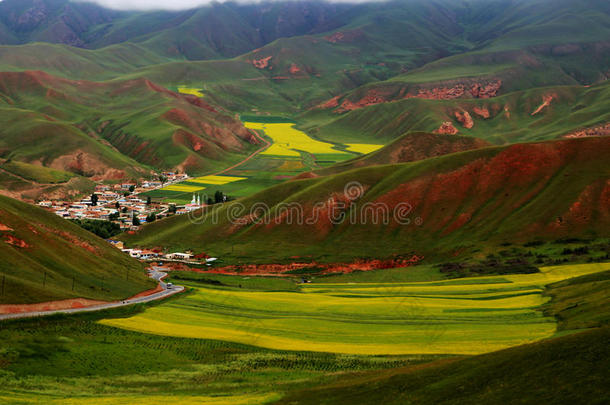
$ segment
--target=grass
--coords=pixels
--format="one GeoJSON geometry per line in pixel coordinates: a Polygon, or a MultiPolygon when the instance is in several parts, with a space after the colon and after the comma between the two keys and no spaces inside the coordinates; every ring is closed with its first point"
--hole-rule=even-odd
{"type": "MultiPolygon", "coordinates": [[[[588,403],[604,403],[607,395],[603,387],[607,386],[608,329],[596,329],[477,356],[389,356],[353,355],[304,351],[281,351],[205,338],[192,339],[137,332],[103,325],[99,322],[119,321],[194,299],[198,301],[196,313],[209,311],[195,291],[163,301],[93,313],[4,322],[0,324],[0,398],[7,404],[40,403],[96,403],[119,404],[139,402],[156,403],[173,400],[182,403],[297,403],[301,404],[388,403],[507,403],[513,400],[517,389],[523,402],[563,403],[567,397],[574,403],[586,398],[588,403]]],[[[604,324],[608,308],[603,303],[604,295],[587,295],[589,286],[602,292],[608,277],[607,265],[594,265],[541,268],[541,273],[523,276],[513,275],[498,277],[444,280],[433,267],[421,267],[413,274],[398,269],[331,277],[337,283],[306,285],[301,287],[328,288],[340,298],[345,289],[359,288],[358,295],[367,289],[367,283],[386,283],[386,291],[391,292],[393,283],[400,290],[405,284],[456,292],[466,288],[483,291],[486,285],[495,288],[510,281],[524,288],[534,282],[549,283],[545,289],[545,316],[550,318],[562,313],[564,321],[578,314],[592,329],[604,324]],[[561,311],[563,297],[577,297],[580,303],[581,314],[561,311]],[[431,280],[420,282],[427,272],[431,280]]],[[[311,294],[297,291],[291,280],[177,272],[190,287],[208,289],[212,280],[222,283],[209,290],[213,300],[220,293],[242,293],[263,294],[267,291],[301,296],[301,311],[313,312],[307,301],[311,294]]],[[[302,331],[308,334],[323,314],[318,312],[301,319],[302,331]]],[[[220,315],[229,311],[238,303],[227,300],[218,310],[220,315]]],[[[582,323],[567,325],[561,334],[582,328],[582,323]]],[[[246,326],[248,312],[245,308],[241,322],[246,326]]],[[[473,312],[473,316],[490,317],[490,313],[473,312]]],[[[366,303],[360,307],[352,306],[353,311],[365,311],[366,303]]],[[[386,307],[384,321],[393,314],[386,307]]],[[[375,298],[358,298],[361,303],[375,298]]]]}
{"type": "Polygon", "coordinates": [[[518,401],[522,404],[536,404],[542,401],[547,404],[563,404],[567,402],[581,402],[601,405],[610,399],[606,387],[610,382],[607,374],[609,354],[610,328],[603,328],[543,341],[470,358],[436,362],[421,366],[414,366],[385,371],[356,373],[338,378],[324,385],[296,391],[287,395],[275,404],[322,404],[326,405],[351,403],[368,404],[403,404],[407,403],[428,404],[504,404],[518,401]]]}
{"type": "Polygon", "coordinates": [[[540,307],[547,301],[542,293],[546,284],[609,269],[610,263],[542,268],[538,274],[472,278],[460,280],[402,283],[313,283],[302,286],[299,292],[278,292],[239,291],[200,286],[191,296],[146,311],[131,318],[103,320],[102,324],[140,332],[171,336],[225,340],[273,349],[345,353],[350,354],[480,354],[549,337],[555,333],[555,320],[541,315],[540,307]]]}
{"type": "Polygon", "coordinates": [[[0,265],[0,274],[2,286],[0,294],[0,304],[25,304],[80,297],[99,300],[113,300],[126,298],[150,288],[154,288],[154,283],[148,279],[141,264],[129,257],[99,238],[76,225],[40,208],[5,197],[0,197],[0,221],[4,230],[0,231],[0,255],[3,259],[0,265]]]}
{"type": "Polygon", "coordinates": [[[43,166],[39,166],[17,161],[9,161],[11,162],[6,162],[0,166],[4,170],[28,180],[38,183],[64,183],[76,176],[72,173],[51,169],[43,166]]]}
{"type": "Polygon", "coordinates": [[[146,403],[152,405],[163,405],[175,401],[181,404],[190,405],[198,405],[202,403],[212,405],[255,405],[269,403],[270,401],[279,399],[279,395],[275,394],[251,395],[198,396],[184,395],[99,395],[67,397],[62,395],[48,396],[42,399],[40,395],[28,394],[10,393],[12,394],[4,396],[0,394],[0,399],[6,404],[20,404],[24,403],[33,404],[82,405],[88,404],[101,405],[126,405],[136,403],[146,403]]]}
{"type": "MultiPolygon", "coordinates": [[[[3,403],[15,404],[48,401],[52,403],[96,401],[103,403],[118,404],[148,401],[154,403],[172,398],[186,404],[195,401],[217,401],[221,403],[259,403],[280,398],[282,392],[305,387],[346,371],[370,370],[426,361],[427,356],[410,356],[380,357],[301,352],[278,352],[227,342],[202,339],[187,339],[136,333],[98,324],[99,319],[130,316],[146,308],[156,307],[159,303],[148,304],[96,313],[6,322],[0,324],[0,379],[2,386],[0,393],[3,403]]],[[[161,306],[175,301],[175,296],[161,306]]]]}
{"type": "MultiPolygon", "coordinates": [[[[193,224],[185,218],[173,218],[145,226],[137,234],[120,236],[128,245],[146,247],[163,246],[180,250],[205,248],[207,252],[233,265],[240,262],[263,263],[291,262],[294,256],[322,262],[342,262],[365,258],[385,258],[416,253],[431,263],[455,261],[473,257],[480,259],[502,250],[502,243],[522,244],[535,239],[545,242],[568,236],[599,240],[608,239],[606,208],[594,199],[585,201],[585,205],[595,216],[572,217],[569,211],[586,189],[601,197],[608,171],[605,154],[610,146],[607,137],[534,143],[502,147],[488,147],[395,165],[379,165],[352,169],[338,174],[285,182],[248,197],[215,207],[210,211],[217,220],[193,224]],[[344,220],[336,224],[314,207],[345,194],[345,186],[354,182],[362,184],[362,195],[344,211],[344,220]],[[246,224],[237,228],[230,220],[248,215],[258,202],[269,208],[259,214],[266,225],[246,224]],[[403,204],[411,205],[405,223],[400,223],[391,215],[403,204]],[[374,217],[371,206],[377,203],[385,204],[388,223],[374,217]],[[302,207],[291,221],[282,219],[280,211],[292,206],[302,207]],[[558,217],[569,218],[559,226],[554,224],[558,217]],[[523,159],[531,164],[521,166],[523,159]]],[[[524,260],[537,260],[533,252],[523,249],[524,260]]]]}

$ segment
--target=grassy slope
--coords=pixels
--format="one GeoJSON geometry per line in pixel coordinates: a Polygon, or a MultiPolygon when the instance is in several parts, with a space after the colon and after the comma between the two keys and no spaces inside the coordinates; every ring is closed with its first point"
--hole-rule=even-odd
{"type": "Polygon", "coordinates": [[[5,280],[4,292],[0,299],[0,303],[7,304],[43,302],[53,300],[79,297],[108,300],[124,298],[153,287],[154,283],[147,278],[140,264],[104,241],[53,214],[36,207],[4,197],[0,197],[0,222],[5,230],[1,230],[0,255],[2,262],[0,269],[0,276],[5,280]],[[9,239],[18,244],[25,242],[25,247],[8,244],[9,239]],[[71,289],[74,277],[74,291],[71,289]]]}
{"type": "Polygon", "coordinates": [[[501,404],[518,402],[524,404],[563,404],[567,402],[602,404],[609,400],[606,387],[610,382],[607,374],[609,353],[610,329],[604,328],[500,351],[459,361],[442,361],[425,366],[383,371],[352,376],[321,387],[296,392],[281,400],[277,404],[343,404],[348,403],[371,404],[403,404],[407,403],[428,404],[501,404]]]}
{"type": "MultiPolygon", "coordinates": [[[[98,162],[91,170],[116,169],[144,169],[148,167],[171,168],[181,165],[193,172],[201,172],[234,162],[255,148],[248,140],[250,135],[233,117],[215,110],[206,103],[191,96],[181,96],[143,79],[107,82],[70,81],[39,72],[3,73],[0,77],[0,90],[6,106],[0,106],[4,111],[5,126],[2,132],[4,156],[30,161],[39,160],[46,165],[53,165],[56,158],[82,151],[98,162]],[[53,131],[55,138],[40,137],[53,131]],[[36,119],[26,120],[26,115],[36,119]],[[18,135],[20,142],[13,141],[18,135]]],[[[75,170],[71,167],[57,167],[61,169],[75,170]]],[[[54,166],[62,166],[61,160],[54,166]]]]}
{"type": "MultiPolygon", "coordinates": [[[[132,316],[142,309],[131,307],[100,313],[42,319],[12,321],[0,330],[0,367],[3,371],[0,397],[8,404],[37,403],[90,403],[95,400],[107,403],[133,402],[162,403],[172,400],[188,404],[215,400],[222,404],[236,403],[239,395],[289,394],[281,403],[393,403],[405,403],[405,395],[410,395],[414,402],[421,403],[512,403],[517,396],[522,403],[565,403],[566,398],[574,403],[602,403],[606,400],[608,331],[600,330],[456,361],[421,364],[434,359],[420,357],[377,357],[298,352],[281,352],[221,341],[177,338],[132,332],[100,325],[97,320],[132,316]],[[215,399],[193,397],[198,395],[211,396],[215,399]]],[[[268,279],[250,279],[241,281],[246,289],[259,290],[268,279]]],[[[217,276],[220,282],[236,286],[236,277],[217,276]]],[[[273,290],[283,289],[274,279],[266,286],[273,290]]],[[[582,285],[577,278],[573,284],[582,285]]]]}
{"type": "Polygon", "coordinates": [[[377,165],[401,163],[415,161],[447,154],[460,152],[490,146],[487,142],[476,138],[457,136],[449,136],[430,133],[418,132],[406,134],[376,151],[314,172],[319,175],[327,175],[334,174],[362,167],[377,165]]]}
{"type": "Polygon", "coordinates": [[[137,44],[127,43],[94,50],[83,49],[56,44],[40,43],[30,43],[25,45],[11,46],[0,46],[0,71],[43,70],[51,74],[73,79],[100,80],[106,80],[117,77],[117,75],[126,74],[143,67],[167,62],[171,59],[160,56],[143,48],[137,44]]]}
{"type": "MultiPolygon", "coordinates": [[[[205,337],[285,350],[304,350],[367,355],[408,354],[481,354],[554,336],[556,324],[552,316],[545,316],[539,309],[547,300],[542,294],[545,286],[551,282],[610,269],[610,263],[543,267],[539,273],[495,276],[417,283],[309,283],[300,285],[298,291],[288,291],[272,284],[269,279],[259,279],[260,285],[267,285],[266,291],[255,290],[252,282],[246,280],[241,289],[232,289],[220,284],[198,285],[192,295],[174,303],[148,310],[142,314],[125,319],[101,321],[104,324],[146,333],[196,338],[205,337]],[[307,329],[303,329],[303,319],[307,319],[307,329]]],[[[411,269],[402,269],[407,275],[411,269]]]]}
{"type": "MultiPolygon", "coordinates": [[[[0,47],[0,70],[43,69],[66,77],[102,80],[120,76],[146,78],[170,87],[182,84],[205,89],[208,97],[228,109],[239,112],[264,111],[296,114],[334,96],[349,94],[348,98],[357,99],[372,88],[392,94],[410,86],[437,87],[465,79],[503,79],[502,93],[539,86],[587,84],[602,80],[608,69],[605,46],[599,39],[607,37],[607,5],[599,0],[550,2],[546,0],[509,2],[504,0],[496,0],[492,3],[476,1],[460,3],[445,1],[429,4],[425,2],[395,2],[346,6],[274,4],[266,6],[264,14],[255,7],[218,4],[208,8],[180,13],[138,13],[118,18],[113,24],[101,24],[88,34],[97,50],[85,50],[50,44],[31,44],[14,47],[0,47]],[[193,59],[216,57],[221,54],[234,56],[248,52],[233,59],[198,62],[184,61],[184,57],[193,59]],[[271,57],[267,67],[256,69],[249,61],[271,57]],[[572,43],[566,47],[561,32],[571,32],[572,43]],[[309,19],[302,21],[302,6],[309,11],[309,19]],[[294,19],[293,31],[282,24],[294,19]],[[291,67],[296,67],[300,71],[291,73],[291,67]],[[251,49],[266,44],[256,51],[251,49]]],[[[436,128],[415,128],[429,131],[436,128]]]]}
{"type": "Polygon", "coordinates": [[[607,372],[609,355],[610,331],[608,327],[608,307],[602,304],[608,299],[608,287],[610,273],[604,272],[567,280],[548,286],[547,292],[552,298],[546,314],[558,316],[560,330],[571,331],[588,328],[594,328],[583,332],[460,360],[434,362],[423,366],[356,374],[337,378],[334,382],[318,387],[290,393],[277,404],[335,404],[352,403],[373,404],[377,403],[392,404],[416,403],[421,404],[472,404],[476,403],[495,404],[513,403],[518,395],[518,402],[525,404],[535,403],[562,404],[568,402],[603,404],[610,399],[606,386],[610,383],[607,372]]]}
{"type": "Polygon", "coordinates": [[[459,134],[478,137],[496,144],[512,143],[556,138],[577,129],[604,124],[610,120],[608,101],[610,97],[610,86],[607,82],[588,88],[577,86],[551,87],[520,91],[489,99],[449,100],[433,100],[411,99],[375,105],[356,110],[339,116],[325,112],[313,111],[304,115],[303,120],[307,122],[306,128],[307,132],[321,139],[376,141],[377,142],[394,139],[397,135],[413,131],[432,131],[438,129],[441,123],[449,121],[459,130],[459,134]],[[456,119],[455,112],[469,111],[475,125],[468,130],[456,119]],[[543,103],[543,96],[555,96],[550,105],[534,116],[531,114],[543,103]],[[475,107],[489,111],[490,118],[483,118],[474,111],[475,107]]]}
{"type": "Polygon", "coordinates": [[[537,237],[544,239],[561,236],[607,237],[607,181],[609,174],[606,162],[609,137],[487,148],[444,156],[406,164],[377,166],[353,170],[337,175],[289,182],[274,187],[248,198],[214,208],[210,216],[195,220],[184,217],[166,220],[147,226],[135,235],[124,235],[123,239],[132,245],[163,246],[170,248],[202,250],[234,260],[270,261],[311,254],[322,260],[346,259],[350,257],[387,256],[415,251],[428,257],[441,258],[452,253],[481,251],[504,242],[526,242],[537,237]],[[313,210],[314,204],[326,201],[334,196],[336,202],[344,199],[345,186],[354,180],[363,185],[365,192],[350,210],[357,214],[354,225],[347,220],[334,226],[330,220],[328,205],[318,211],[313,210]],[[400,225],[392,218],[386,226],[380,221],[376,224],[371,212],[364,209],[366,203],[386,203],[391,215],[400,203],[409,203],[412,209],[404,219],[409,219],[409,225],[400,225]],[[269,208],[263,225],[230,224],[230,218],[245,218],[255,203],[265,203],[269,208]],[[313,219],[312,224],[287,223],[279,213],[280,204],[297,203],[304,207],[304,219],[313,219]],[[233,244],[236,254],[230,254],[233,244]]]}

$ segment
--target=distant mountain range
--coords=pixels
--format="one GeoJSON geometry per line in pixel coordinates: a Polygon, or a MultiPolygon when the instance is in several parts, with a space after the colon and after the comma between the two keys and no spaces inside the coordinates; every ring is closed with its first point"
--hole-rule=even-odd
{"type": "Polygon", "coordinates": [[[421,131],[476,136],[494,144],[551,139],[576,134],[610,134],[610,114],[607,79],[610,75],[610,3],[602,0],[476,0],[396,1],[350,4],[315,1],[290,1],[251,3],[217,3],[190,10],[145,12],[108,10],[91,3],[62,0],[5,0],[0,3],[0,73],[0,109],[4,126],[0,131],[0,158],[64,170],[79,176],[137,175],[155,169],[176,169],[198,174],[235,164],[256,149],[257,143],[237,121],[236,114],[264,113],[291,117],[311,135],[333,143],[347,133],[369,143],[388,143],[409,132],[421,131]],[[97,170],[85,170],[71,158],[85,152],[88,161],[100,163],[97,170]],[[203,90],[204,99],[177,94],[180,85],[203,90]],[[39,134],[53,133],[45,145],[53,153],[41,159],[39,134]]]}

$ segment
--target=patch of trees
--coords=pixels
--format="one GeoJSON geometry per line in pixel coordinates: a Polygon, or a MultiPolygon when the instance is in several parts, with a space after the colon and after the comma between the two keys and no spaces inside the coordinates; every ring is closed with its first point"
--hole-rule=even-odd
{"type": "Polygon", "coordinates": [[[225,194],[221,191],[215,191],[213,199],[212,197],[208,197],[206,202],[208,206],[209,205],[217,204],[233,200],[234,198],[229,196],[225,194]]]}
{"type": "Polygon", "coordinates": [[[564,255],[575,255],[579,256],[589,254],[589,249],[586,245],[581,247],[571,248],[564,248],[561,254],[564,255]]]}
{"type": "Polygon", "coordinates": [[[443,273],[456,278],[486,275],[523,274],[539,273],[539,269],[531,264],[525,259],[511,259],[504,261],[499,260],[494,258],[490,258],[478,263],[461,263],[457,262],[445,263],[438,265],[439,270],[443,273]]]}
{"type": "Polygon", "coordinates": [[[119,225],[113,222],[109,221],[98,220],[80,219],[70,220],[82,228],[102,238],[107,239],[119,234],[121,230],[119,225]]]}

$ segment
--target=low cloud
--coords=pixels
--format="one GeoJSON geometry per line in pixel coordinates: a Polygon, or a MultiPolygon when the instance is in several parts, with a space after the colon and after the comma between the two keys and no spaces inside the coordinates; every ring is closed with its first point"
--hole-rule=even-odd
{"type": "Polygon", "coordinates": [[[190,9],[200,7],[212,3],[212,0],[73,0],[76,2],[83,2],[94,3],[107,8],[118,10],[173,10],[173,11],[190,9]]]}
{"type": "MultiPolygon", "coordinates": [[[[219,1],[211,0],[72,0],[76,2],[83,2],[94,3],[107,8],[118,10],[165,10],[174,11],[191,9],[211,4],[211,3],[219,1]]],[[[354,3],[360,3],[369,1],[371,0],[328,0],[331,2],[354,3]]],[[[238,0],[239,2],[248,3],[255,3],[260,1],[258,0],[238,0]]],[[[222,3],[224,0],[220,0],[222,3]]]]}

